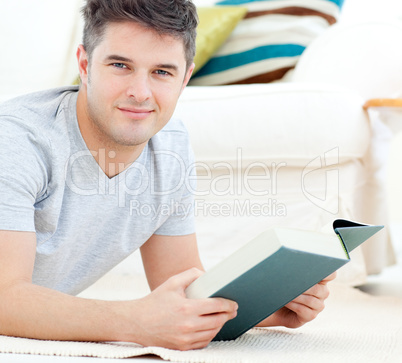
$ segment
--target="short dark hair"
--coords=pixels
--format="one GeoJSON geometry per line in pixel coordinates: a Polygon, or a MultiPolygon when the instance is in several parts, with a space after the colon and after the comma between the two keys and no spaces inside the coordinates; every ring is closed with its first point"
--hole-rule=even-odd
{"type": "Polygon", "coordinates": [[[101,42],[108,24],[113,23],[127,21],[133,21],[162,35],[167,34],[183,41],[187,68],[192,64],[195,53],[195,48],[196,28],[198,23],[198,19],[195,5],[189,0],[87,0],[82,9],[84,20],[83,45],[88,55],[90,61],[93,52],[97,45],[101,42]]]}

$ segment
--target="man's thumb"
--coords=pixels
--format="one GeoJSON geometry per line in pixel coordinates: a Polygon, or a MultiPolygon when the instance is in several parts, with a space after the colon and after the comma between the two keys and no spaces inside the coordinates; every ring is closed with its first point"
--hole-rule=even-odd
{"type": "Polygon", "coordinates": [[[201,276],[201,275],[205,272],[197,268],[192,268],[178,274],[174,276],[173,275],[172,281],[175,285],[176,287],[182,289],[180,290],[185,290],[191,283],[201,276]]]}

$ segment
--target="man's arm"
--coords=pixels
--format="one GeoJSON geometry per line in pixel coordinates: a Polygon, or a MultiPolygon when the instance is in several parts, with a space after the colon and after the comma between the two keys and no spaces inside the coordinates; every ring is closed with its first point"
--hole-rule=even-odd
{"type": "Polygon", "coordinates": [[[113,337],[113,320],[108,327],[101,315],[108,310],[104,303],[90,300],[80,299],[32,284],[32,276],[35,258],[36,242],[35,233],[28,232],[0,231],[0,334],[43,339],[65,339],[84,340],[88,338],[95,340],[102,340],[108,336],[113,337]]]}
{"type": "Polygon", "coordinates": [[[151,291],[172,276],[194,267],[200,270],[204,270],[199,255],[197,243],[195,234],[179,236],[171,236],[153,235],[140,249],[145,272],[148,280],[151,291]]]}
{"type": "Polygon", "coordinates": [[[200,270],[192,269],[170,278],[147,296],[141,299],[129,301],[105,301],[80,298],[72,296],[32,284],[32,275],[35,258],[36,244],[36,237],[34,233],[22,232],[0,231],[0,334],[5,335],[43,339],[95,341],[130,341],[145,345],[158,345],[175,349],[195,349],[205,346],[227,320],[234,317],[236,313],[236,304],[225,299],[206,299],[197,301],[186,299],[183,294],[184,288],[200,275],[200,270]]]}

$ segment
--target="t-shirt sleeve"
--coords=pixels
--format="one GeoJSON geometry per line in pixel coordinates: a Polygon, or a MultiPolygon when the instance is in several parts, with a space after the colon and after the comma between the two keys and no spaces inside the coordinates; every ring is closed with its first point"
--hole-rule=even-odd
{"type": "Polygon", "coordinates": [[[43,145],[43,139],[36,131],[17,118],[9,116],[0,115],[0,153],[1,157],[0,180],[0,229],[4,230],[27,231],[35,231],[34,217],[35,213],[35,203],[41,198],[45,197],[47,174],[46,164],[43,153],[41,149],[43,145]]]}

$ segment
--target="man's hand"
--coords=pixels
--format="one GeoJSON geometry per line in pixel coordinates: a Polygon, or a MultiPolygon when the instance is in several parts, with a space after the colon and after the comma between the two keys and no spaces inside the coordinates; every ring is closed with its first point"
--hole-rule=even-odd
{"type": "Polygon", "coordinates": [[[335,272],[317,284],[277,311],[259,324],[260,327],[277,326],[284,326],[290,328],[297,328],[316,318],[319,313],[323,310],[325,306],[324,302],[329,296],[328,282],[333,280],[336,276],[336,272],[335,272]]]}
{"type": "Polygon", "coordinates": [[[220,298],[200,299],[187,299],[184,292],[188,285],[200,276],[203,272],[194,267],[170,278],[147,296],[137,301],[136,308],[141,310],[141,314],[136,311],[137,320],[136,325],[131,327],[135,335],[134,341],[146,346],[154,345],[174,349],[185,350],[205,347],[215,336],[226,322],[237,315],[237,304],[232,301],[220,298]]]}

